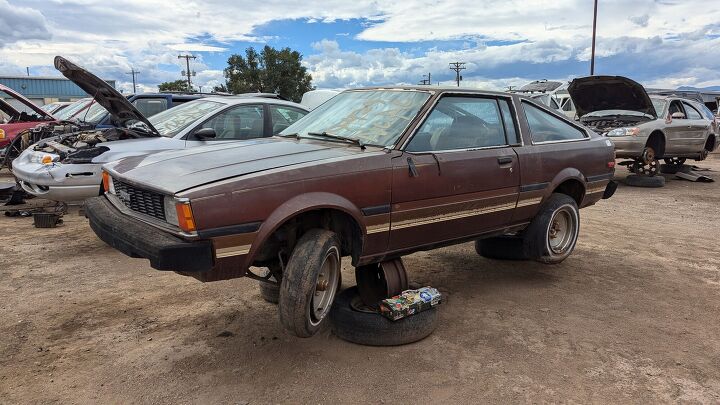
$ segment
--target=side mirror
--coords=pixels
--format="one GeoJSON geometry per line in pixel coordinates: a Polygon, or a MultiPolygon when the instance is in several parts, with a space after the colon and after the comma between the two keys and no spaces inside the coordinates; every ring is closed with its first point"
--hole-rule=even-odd
{"type": "Polygon", "coordinates": [[[214,129],[215,128],[202,128],[195,132],[194,131],[194,136],[201,140],[210,139],[216,138],[217,135],[214,129]]]}
{"type": "Polygon", "coordinates": [[[681,112],[673,112],[671,116],[672,119],[685,119],[685,115],[681,112]]]}

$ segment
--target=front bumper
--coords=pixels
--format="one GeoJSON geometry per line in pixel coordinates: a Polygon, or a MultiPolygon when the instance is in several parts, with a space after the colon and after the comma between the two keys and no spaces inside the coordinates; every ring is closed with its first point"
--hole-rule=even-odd
{"type": "Polygon", "coordinates": [[[623,137],[608,137],[614,144],[616,156],[618,158],[632,158],[641,156],[645,146],[647,139],[643,137],[629,136],[625,136],[623,137]]]}
{"type": "Polygon", "coordinates": [[[102,181],[101,174],[102,165],[93,163],[85,164],[59,164],[45,165],[33,161],[31,152],[26,151],[13,161],[13,174],[26,192],[35,196],[51,200],[67,202],[80,201],[99,195],[102,181]]]}
{"type": "Polygon", "coordinates": [[[114,248],[131,257],[148,259],[154,269],[182,272],[204,272],[212,269],[214,264],[212,243],[208,240],[196,241],[186,241],[124,214],[112,205],[105,196],[90,198],[85,203],[85,211],[93,230],[99,238],[114,248]]]}

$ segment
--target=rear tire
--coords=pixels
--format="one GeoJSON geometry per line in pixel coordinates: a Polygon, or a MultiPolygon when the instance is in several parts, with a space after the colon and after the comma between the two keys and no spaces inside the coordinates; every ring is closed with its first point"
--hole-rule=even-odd
{"type": "Polygon", "coordinates": [[[523,233],[524,247],[524,253],[529,257],[546,264],[557,264],[566,259],[573,252],[579,233],[579,210],[574,199],[567,195],[554,192],[543,204],[533,220],[523,233]]]}
{"type": "Polygon", "coordinates": [[[280,287],[278,284],[273,284],[266,282],[260,281],[259,284],[259,288],[261,297],[267,302],[275,304],[278,304],[279,301],[280,287]]]}
{"type": "Polygon", "coordinates": [[[637,175],[628,175],[625,179],[625,183],[629,186],[637,187],[656,188],[663,187],[665,184],[665,178],[662,176],[650,176],[652,177],[637,175]]]}
{"type": "Polygon", "coordinates": [[[311,229],[300,237],[285,267],[280,287],[279,302],[279,309],[280,321],[289,332],[299,337],[310,337],[320,330],[325,323],[335,297],[341,283],[340,268],[341,262],[340,243],[335,233],[324,229],[311,229]]]}
{"type": "Polygon", "coordinates": [[[528,260],[528,258],[524,252],[524,245],[523,238],[519,236],[508,236],[510,235],[475,240],[475,250],[480,256],[491,259],[502,260],[528,260]]]}
{"type": "Polygon", "coordinates": [[[393,322],[376,312],[360,311],[354,308],[361,301],[356,286],[344,291],[337,296],[330,315],[334,333],[343,340],[363,345],[378,346],[394,346],[412,343],[423,339],[431,334],[437,327],[439,317],[436,307],[393,322]]]}

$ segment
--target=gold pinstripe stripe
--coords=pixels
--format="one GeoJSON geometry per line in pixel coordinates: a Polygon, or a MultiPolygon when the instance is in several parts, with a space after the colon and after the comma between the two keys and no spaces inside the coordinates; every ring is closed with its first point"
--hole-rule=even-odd
{"type": "Polygon", "coordinates": [[[386,232],[390,230],[390,224],[388,223],[383,223],[385,224],[372,225],[367,227],[367,234],[372,234],[382,232],[386,232]]]}
{"type": "Polygon", "coordinates": [[[515,208],[516,204],[515,202],[511,203],[507,203],[476,209],[463,211],[419,219],[400,221],[401,222],[391,224],[391,229],[399,229],[446,221],[449,221],[462,218],[501,211],[515,208]]]}
{"type": "Polygon", "coordinates": [[[542,200],[542,197],[538,197],[534,198],[531,198],[519,201],[517,205],[518,208],[528,206],[535,205],[539,204],[542,200]]]}
{"type": "Polygon", "coordinates": [[[216,258],[222,258],[234,256],[244,255],[248,254],[250,250],[252,245],[244,245],[240,246],[236,246],[216,249],[216,258]]]}

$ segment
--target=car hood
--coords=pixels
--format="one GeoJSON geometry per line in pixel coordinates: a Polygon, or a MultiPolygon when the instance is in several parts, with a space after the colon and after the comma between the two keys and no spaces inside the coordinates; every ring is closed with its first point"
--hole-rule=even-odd
{"type": "Polygon", "coordinates": [[[61,56],[56,56],[54,60],[55,68],[59,71],[66,77],[95,99],[95,101],[107,110],[110,114],[114,123],[120,126],[125,127],[130,121],[138,121],[144,123],[151,132],[150,136],[160,136],[159,132],[155,129],[149,121],[121,94],[106,82],[84,69],[74,64],[61,56]]]}
{"type": "MultiPolygon", "coordinates": [[[[0,85],[0,91],[4,92],[25,106],[33,111],[41,117],[46,117],[50,120],[56,120],[53,115],[43,110],[25,97],[21,94],[10,88],[1,84],[0,85]]],[[[8,103],[0,99],[0,110],[11,116],[18,116],[20,113],[13,106],[8,103]]]]}
{"type": "Polygon", "coordinates": [[[162,152],[150,155],[132,157],[108,164],[106,168],[123,179],[141,186],[146,186],[168,194],[175,194],[195,187],[236,177],[284,167],[364,153],[358,148],[333,145],[329,143],[306,141],[293,141],[273,138],[233,142],[216,145],[162,152]]]}
{"type": "Polygon", "coordinates": [[[606,110],[615,110],[636,111],[657,118],[657,114],[650,98],[642,85],[628,78],[620,76],[591,76],[574,79],[569,85],[568,90],[575,106],[579,118],[591,112],[606,110]]]}

